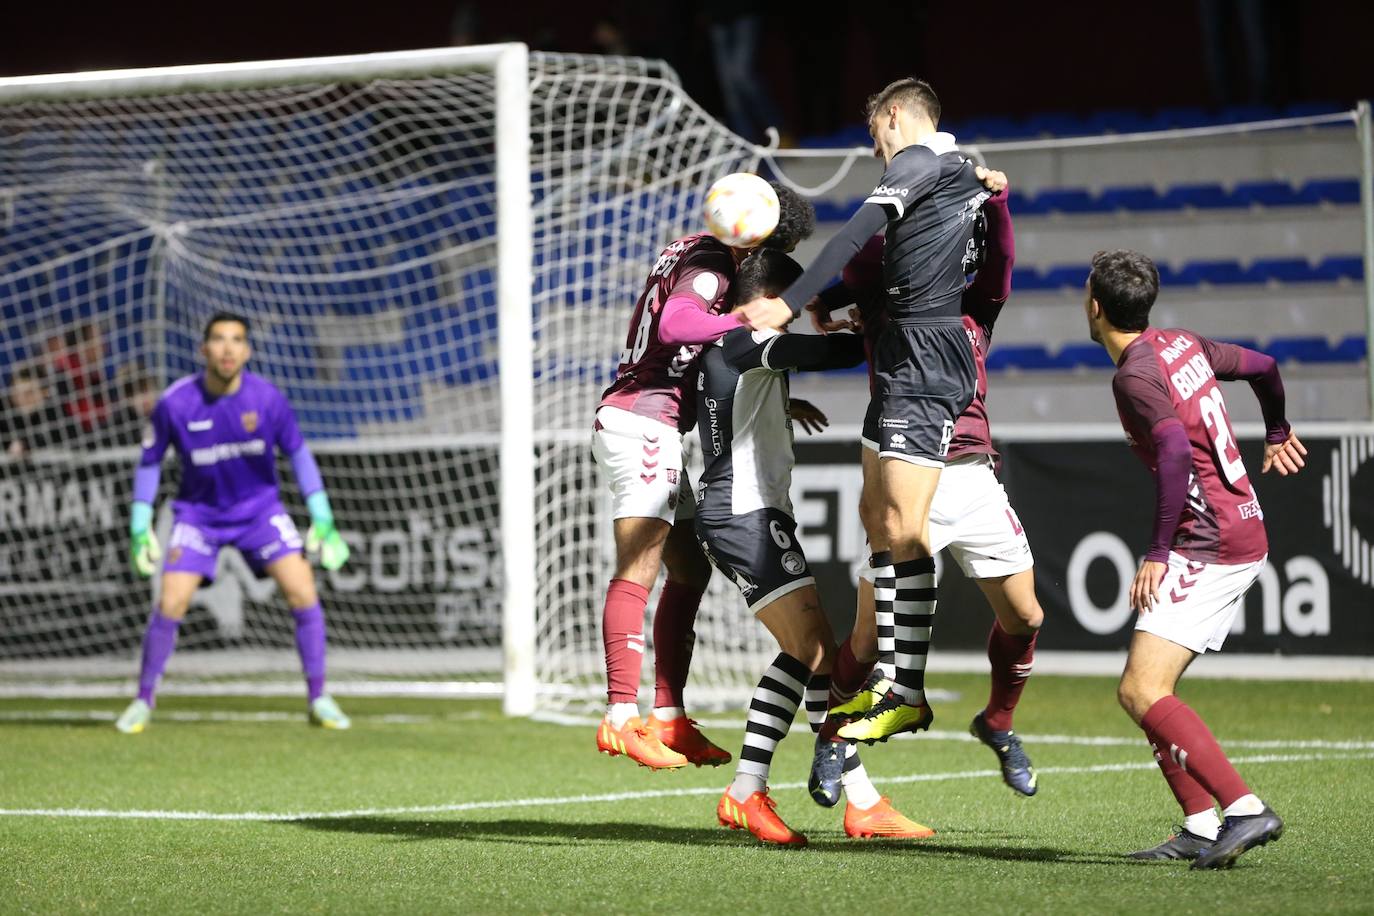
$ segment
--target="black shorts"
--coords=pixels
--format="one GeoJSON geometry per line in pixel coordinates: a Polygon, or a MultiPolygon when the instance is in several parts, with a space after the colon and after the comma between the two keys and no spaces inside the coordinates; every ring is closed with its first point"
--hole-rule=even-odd
{"type": "Polygon", "coordinates": [[[952,439],[955,420],[971,403],[976,390],[977,372],[972,347],[961,319],[949,318],[914,324],[888,323],[875,342],[872,360],[874,389],[863,427],[864,445],[877,451],[881,457],[892,457],[930,466],[943,466],[952,439]]]}
{"type": "Polygon", "coordinates": [[[796,522],[784,511],[768,508],[737,515],[703,514],[703,507],[699,505],[695,523],[697,538],[711,563],[737,586],[751,609],[760,608],[785,595],[815,582],[796,536],[796,522]]]}

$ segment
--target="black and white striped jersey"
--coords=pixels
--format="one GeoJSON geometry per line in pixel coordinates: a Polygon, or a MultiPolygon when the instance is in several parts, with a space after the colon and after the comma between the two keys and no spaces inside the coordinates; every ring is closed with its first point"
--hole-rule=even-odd
{"type": "Polygon", "coordinates": [[[791,471],[794,462],[792,425],[788,410],[790,369],[817,370],[854,367],[864,360],[863,339],[853,334],[813,335],[742,329],[731,331],[701,355],[698,385],[698,430],[705,458],[698,500],[698,514],[729,517],[769,507],[793,514],[789,494],[791,471]]]}

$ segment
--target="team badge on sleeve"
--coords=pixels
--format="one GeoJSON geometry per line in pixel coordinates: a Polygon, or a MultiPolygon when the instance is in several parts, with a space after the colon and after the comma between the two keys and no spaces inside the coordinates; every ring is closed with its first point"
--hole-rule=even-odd
{"type": "Polygon", "coordinates": [[[243,428],[246,433],[252,433],[257,429],[259,418],[257,411],[249,411],[241,414],[241,423],[243,428]]]}

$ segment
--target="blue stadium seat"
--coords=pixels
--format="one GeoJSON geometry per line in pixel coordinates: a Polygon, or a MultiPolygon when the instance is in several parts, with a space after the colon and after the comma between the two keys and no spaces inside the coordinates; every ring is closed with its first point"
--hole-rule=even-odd
{"type": "Polygon", "coordinates": [[[1220,285],[1241,284],[1250,282],[1246,272],[1238,262],[1232,261],[1217,260],[1207,261],[1189,262],[1178,272],[1179,282],[1191,285],[1199,282],[1220,285]]]}
{"type": "Polygon", "coordinates": [[[1037,197],[1037,205],[1047,210],[1073,214],[1109,212],[1112,208],[1103,204],[1100,200],[1085,189],[1080,188],[1044,189],[1037,197]]]}
{"type": "Polygon", "coordinates": [[[1357,256],[1329,256],[1321,261],[1316,268],[1323,279],[1335,280],[1344,279],[1359,281],[1363,279],[1364,273],[1362,257],[1357,256]]]}
{"type": "Polygon", "coordinates": [[[1156,189],[1150,186],[1129,186],[1103,189],[1098,198],[1101,205],[1112,210],[1118,210],[1142,212],[1178,209],[1180,205],[1168,198],[1160,195],[1156,189]]]}
{"type": "Polygon", "coordinates": [[[1029,267],[1014,267],[1012,273],[1012,289],[1020,291],[1045,290],[1057,289],[1059,284],[1051,284],[1046,282],[1038,271],[1029,267]]]}
{"type": "Polygon", "coordinates": [[[1042,279],[1047,288],[1058,288],[1067,287],[1077,289],[1081,289],[1086,281],[1091,270],[1090,265],[1081,264],[1079,265],[1056,265],[1046,270],[1042,275],[1042,279]]]}
{"type": "Polygon", "coordinates": [[[1048,206],[1042,205],[1038,198],[1023,193],[1013,188],[1008,197],[1008,208],[1013,216],[1042,215],[1051,212],[1048,206]]]}
{"type": "Polygon", "coordinates": [[[1063,363],[1056,357],[1050,355],[1045,347],[1036,345],[1024,346],[996,346],[990,352],[986,361],[986,368],[990,371],[999,371],[1008,369],[1031,370],[1040,370],[1070,368],[1071,365],[1063,363]]]}
{"type": "Polygon", "coordinates": [[[1279,362],[1326,363],[1338,361],[1338,354],[1326,337],[1305,336],[1303,337],[1279,338],[1271,340],[1264,350],[1279,362]]]}
{"type": "Polygon", "coordinates": [[[1269,282],[1290,283],[1310,282],[1323,279],[1319,271],[1312,266],[1305,258],[1284,258],[1280,259],[1257,259],[1245,273],[1250,282],[1261,284],[1269,282]]]}
{"type": "Polygon", "coordinates": [[[1114,364],[1109,354],[1101,345],[1094,343],[1064,345],[1059,352],[1057,361],[1070,367],[1078,367],[1095,369],[1106,368],[1114,368],[1114,364]]]}
{"type": "Polygon", "coordinates": [[[1299,192],[1302,197],[1313,202],[1322,202],[1341,205],[1358,205],[1360,201],[1359,179],[1314,179],[1305,183],[1299,192]]]}
{"type": "Polygon", "coordinates": [[[1268,207],[1301,205],[1306,202],[1298,194],[1289,183],[1278,181],[1255,181],[1238,183],[1233,190],[1233,198],[1242,206],[1258,205],[1268,207]]]}
{"type": "Polygon", "coordinates": [[[1358,362],[1367,358],[1367,347],[1368,341],[1364,335],[1354,335],[1345,338],[1335,347],[1336,360],[1342,362],[1358,362]]]}
{"type": "Polygon", "coordinates": [[[1171,207],[1185,207],[1202,210],[1231,208],[1245,205],[1238,201],[1218,183],[1204,183],[1173,186],[1166,190],[1161,198],[1171,207]]]}

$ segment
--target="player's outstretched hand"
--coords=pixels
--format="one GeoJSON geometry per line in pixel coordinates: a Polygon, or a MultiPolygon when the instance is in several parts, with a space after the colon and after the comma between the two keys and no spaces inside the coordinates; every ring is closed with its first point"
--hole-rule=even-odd
{"type": "Polygon", "coordinates": [[[818,433],[829,425],[827,416],[811,402],[791,397],[789,401],[789,414],[794,421],[801,425],[804,431],[813,434],[818,433]]]}
{"type": "Polygon", "coordinates": [[[348,546],[331,521],[318,520],[313,522],[307,532],[306,543],[307,552],[311,554],[319,554],[321,567],[329,571],[339,570],[347,561],[351,552],[348,546]]]}
{"type": "Polygon", "coordinates": [[[1142,562],[1131,587],[1131,607],[1141,613],[1147,613],[1158,598],[1159,586],[1167,569],[1167,563],[1146,560],[1142,562]]]}
{"type": "Polygon", "coordinates": [[[157,569],[157,562],[161,555],[159,543],[151,529],[131,534],[131,564],[136,574],[142,578],[150,578],[157,569]]]}
{"type": "Polygon", "coordinates": [[[1005,173],[997,170],[993,170],[982,166],[975,166],[975,174],[978,179],[983,182],[984,186],[995,194],[1005,190],[1008,186],[1008,180],[1005,173]]]}
{"type": "Polygon", "coordinates": [[[790,307],[780,298],[759,298],[743,305],[744,323],[753,330],[780,329],[793,319],[793,314],[790,307]]]}
{"type": "Polygon", "coordinates": [[[823,306],[821,298],[817,295],[804,308],[810,313],[813,326],[818,333],[825,334],[848,330],[856,330],[854,322],[848,318],[832,318],[832,312],[823,306]]]}
{"type": "Polygon", "coordinates": [[[1261,473],[1266,473],[1273,469],[1282,477],[1298,473],[1305,465],[1306,448],[1290,430],[1288,438],[1280,444],[1266,444],[1261,473]]]}

